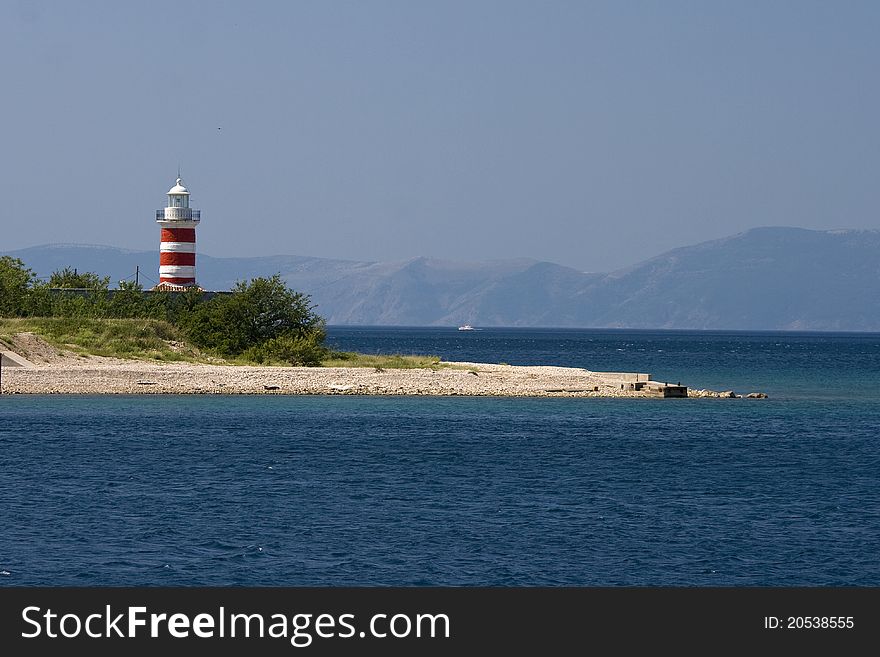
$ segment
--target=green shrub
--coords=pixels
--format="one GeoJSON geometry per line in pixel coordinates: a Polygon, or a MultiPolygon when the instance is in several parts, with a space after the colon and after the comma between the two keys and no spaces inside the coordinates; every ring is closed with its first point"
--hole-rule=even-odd
{"type": "MultiPolygon", "coordinates": [[[[278,275],[269,278],[256,278],[247,283],[239,282],[229,295],[218,296],[195,307],[184,320],[188,337],[199,347],[211,349],[225,356],[237,356],[250,352],[252,361],[258,359],[258,352],[252,350],[262,348],[270,341],[285,338],[294,342],[279,343],[272,349],[286,353],[306,353],[306,343],[295,341],[305,339],[319,346],[325,338],[324,320],[314,313],[308,296],[291,290],[278,275]]],[[[271,357],[264,351],[264,360],[271,357]]]]}
{"type": "Polygon", "coordinates": [[[269,363],[278,362],[293,366],[320,366],[328,351],[322,344],[323,336],[316,334],[310,334],[303,336],[294,336],[286,335],[271,339],[258,346],[252,347],[244,352],[243,356],[249,360],[259,363],[269,363]]]}
{"type": "Polygon", "coordinates": [[[0,259],[0,316],[12,317],[26,314],[26,301],[29,288],[35,280],[33,272],[25,266],[23,262],[19,259],[3,255],[0,259]]]}

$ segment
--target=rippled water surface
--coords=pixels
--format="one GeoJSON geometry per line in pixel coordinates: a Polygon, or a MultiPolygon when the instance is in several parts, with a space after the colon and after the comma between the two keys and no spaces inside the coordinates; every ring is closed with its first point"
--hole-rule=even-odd
{"type": "Polygon", "coordinates": [[[460,333],[452,329],[344,329],[329,332],[337,346],[371,352],[436,353],[444,358],[647,371],[692,386],[769,392],[768,400],[675,400],[226,396],[160,396],[56,397],[0,396],[0,585],[64,584],[137,585],[459,585],[880,585],[880,406],[873,378],[880,369],[880,335],[666,333],[510,330],[460,333]]]}

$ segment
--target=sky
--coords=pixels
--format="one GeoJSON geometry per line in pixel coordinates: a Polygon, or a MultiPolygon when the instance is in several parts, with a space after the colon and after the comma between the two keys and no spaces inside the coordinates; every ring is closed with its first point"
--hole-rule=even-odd
{"type": "Polygon", "coordinates": [[[197,251],[214,256],[300,255],[369,261],[404,260],[418,256],[471,260],[529,257],[594,272],[627,266],[676,247],[731,235],[759,226],[880,229],[880,75],[880,3],[851,1],[638,1],[398,0],[63,2],[0,0],[0,190],[3,196],[0,252],[49,243],[101,244],[139,250],[158,248],[155,210],[162,208],[179,169],[201,214],[197,251]]]}

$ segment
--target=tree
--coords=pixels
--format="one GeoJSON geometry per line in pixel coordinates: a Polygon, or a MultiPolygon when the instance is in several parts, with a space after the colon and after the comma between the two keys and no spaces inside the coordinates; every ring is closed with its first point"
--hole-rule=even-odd
{"type": "Polygon", "coordinates": [[[101,277],[92,272],[88,272],[78,273],[76,269],[66,268],[53,272],[48,283],[48,287],[53,288],[104,290],[109,288],[110,276],[101,277]]]}
{"type": "Polygon", "coordinates": [[[201,347],[213,349],[222,354],[233,356],[241,354],[250,349],[261,347],[274,340],[277,345],[282,337],[285,348],[298,343],[311,351],[320,346],[325,337],[325,324],[323,318],[314,313],[309,296],[292,290],[285,283],[278,274],[269,278],[255,278],[248,282],[238,282],[229,295],[220,295],[195,307],[189,315],[187,330],[190,339],[201,347]]]}
{"type": "Polygon", "coordinates": [[[28,290],[35,280],[34,273],[19,259],[4,255],[0,259],[0,316],[17,316],[25,313],[28,290]]]}
{"type": "Polygon", "coordinates": [[[105,312],[110,316],[124,318],[140,316],[144,314],[144,308],[143,287],[139,284],[132,281],[126,281],[124,280],[119,283],[118,288],[108,301],[105,312]]]}
{"type": "Polygon", "coordinates": [[[126,291],[137,292],[139,293],[143,291],[143,285],[132,281],[123,280],[118,283],[118,289],[121,291],[126,291]]]}

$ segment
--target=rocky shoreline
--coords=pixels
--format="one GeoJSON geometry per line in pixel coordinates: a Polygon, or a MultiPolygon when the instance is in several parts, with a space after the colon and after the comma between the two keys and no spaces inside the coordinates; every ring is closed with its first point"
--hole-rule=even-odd
{"type": "MultiPolygon", "coordinates": [[[[647,375],[593,372],[578,368],[543,366],[518,366],[478,363],[448,363],[436,368],[405,369],[246,366],[181,363],[160,363],[95,357],[75,359],[71,362],[55,362],[3,368],[2,394],[276,394],[299,395],[397,395],[564,397],[651,397],[662,396],[623,382],[628,377],[647,375]]],[[[734,397],[736,393],[685,389],[684,397],[734,397]]]]}

